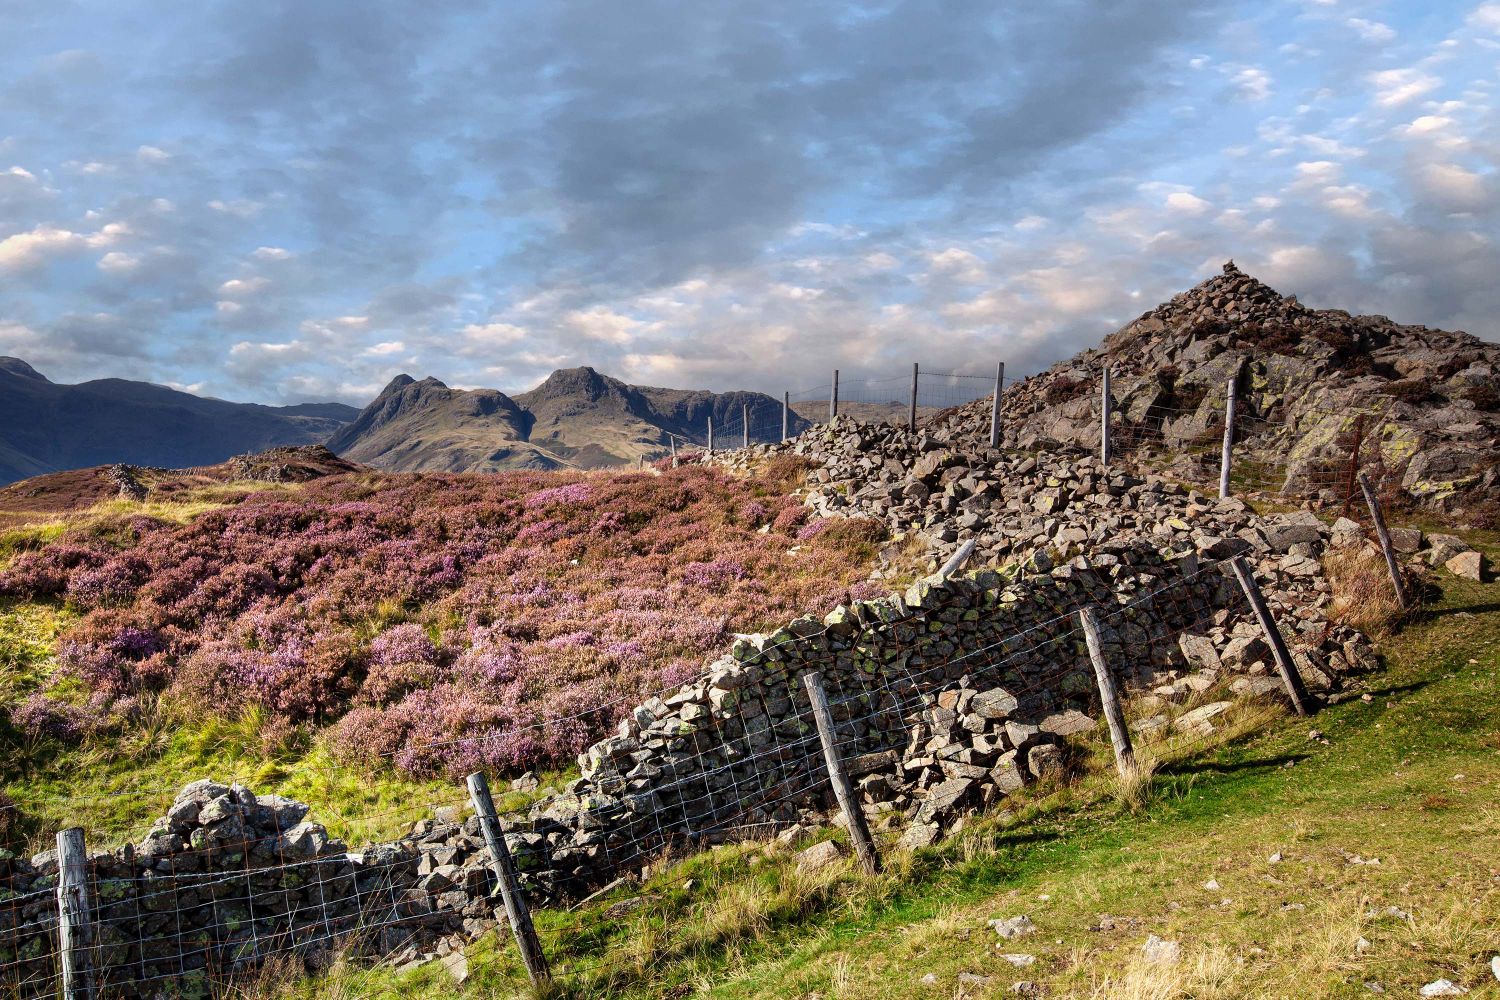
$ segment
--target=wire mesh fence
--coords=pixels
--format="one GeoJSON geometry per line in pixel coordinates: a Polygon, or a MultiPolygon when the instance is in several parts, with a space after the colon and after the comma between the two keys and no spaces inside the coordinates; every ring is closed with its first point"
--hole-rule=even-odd
{"type": "MultiPolygon", "coordinates": [[[[638,705],[618,738],[590,750],[584,785],[536,802],[525,818],[509,817],[506,839],[533,903],[549,907],[542,921],[556,976],[597,983],[642,975],[641,956],[600,932],[596,916],[567,917],[566,905],[623,876],[638,883],[673,860],[733,841],[766,841],[829,820],[829,777],[818,728],[801,679],[811,671],[827,679],[832,741],[888,848],[900,817],[917,826],[941,826],[965,811],[979,813],[1067,764],[1069,742],[1092,739],[1078,719],[1099,709],[1079,612],[1091,608],[1100,624],[1110,668],[1134,693],[1129,708],[1143,761],[1175,761],[1216,744],[1228,727],[1248,731],[1286,711],[1265,699],[1276,687],[1264,671],[1231,677],[1214,651],[1251,626],[1245,601],[1222,560],[1173,562],[1149,561],[1121,588],[1084,562],[1076,573],[1041,577],[1022,587],[1025,601],[1000,601],[998,574],[953,581],[930,605],[921,589],[874,612],[785,631],[741,658],[738,669],[714,671],[638,705]],[[1207,694],[1239,682],[1249,702],[1206,701],[1207,694]],[[644,720],[660,709],[664,725],[644,720]]],[[[424,824],[403,840],[352,851],[306,820],[305,806],[207,783],[173,805],[140,845],[89,858],[88,894],[93,902],[86,957],[104,996],[148,996],[165,982],[223,996],[228,983],[278,956],[321,964],[334,949],[390,959],[427,954],[446,935],[470,938],[498,921],[486,849],[473,820],[459,822],[465,795],[457,788],[444,819],[424,824]]],[[[55,873],[44,856],[33,871],[11,862],[0,907],[0,982],[19,996],[56,996],[61,986],[55,873]]],[[[1104,568],[1133,558],[1122,548],[1098,560],[1104,568]]],[[[1307,637],[1285,632],[1295,646],[1307,637]]]]}

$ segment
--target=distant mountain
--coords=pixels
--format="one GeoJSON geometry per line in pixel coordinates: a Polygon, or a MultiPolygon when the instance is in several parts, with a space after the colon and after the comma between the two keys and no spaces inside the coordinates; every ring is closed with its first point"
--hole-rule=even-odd
{"type": "Polygon", "coordinates": [[[71,385],[53,383],[21,359],[0,356],[0,485],[40,474],[118,462],[140,465],[177,468],[217,464],[235,455],[262,451],[276,446],[320,443],[359,414],[355,408],[336,403],[314,403],[283,407],[236,403],[198,396],[154,384],[107,378],[71,385]]]}
{"type": "MultiPolygon", "coordinates": [[[[345,458],[388,470],[490,471],[508,468],[597,468],[623,466],[667,453],[671,436],[704,442],[710,416],[725,447],[738,445],[747,408],[753,441],[780,438],[781,403],[766,394],[742,391],[720,393],[633,386],[584,366],[556,371],[537,388],[511,398],[493,389],[456,390],[433,378],[417,381],[406,375],[398,376],[356,419],[327,442],[331,449],[345,458]]],[[[789,431],[795,435],[811,425],[795,413],[791,415],[789,431]]]]}

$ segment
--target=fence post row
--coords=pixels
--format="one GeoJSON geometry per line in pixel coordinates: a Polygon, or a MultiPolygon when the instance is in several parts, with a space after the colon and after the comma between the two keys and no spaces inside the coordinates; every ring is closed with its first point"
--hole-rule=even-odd
{"type": "Polygon", "coordinates": [[[1378,497],[1364,472],[1360,471],[1357,477],[1370,511],[1377,535],[1388,569],[1398,603],[1403,612],[1409,610],[1411,605],[1409,596],[1406,590],[1399,565],[1390,538],[1378,497]]]}
{"type": "Polygon", "coordinates": [[[88,883],[87,855],[83,828],[73,827],[58,832],[56,836],[59,880],[56,892],[59,920],[59,950],[63,1000],[95,1000],[95,987],[92,957],[91,896],[88,883]]]}
{"type": "Polygon", "coordinates": [[[990,447],[995,448],[999,446],[1001,429],[1001,399],[1003,391],[1005,365],[1003,361],[997,363],[996,379],[992,407],[990,427],[990,447]]]}
{"type": "Polygon", "coordinates": [[[550,982],[550,971],[535,931],[527,905],[517,885],[513,862],[503,837],[487,780],[482,771],[468,775],[467,784],[492,861],[492,870],[496,876],[508,919],[521,956],[533,985],[550,982]]]}
{"type": "Polygon", "coordinates": [[[919,390],[919,363],[913,363],[909,418],[909,430],[915,432],[917,424],[917,414],[919,390]]]}
{"type": "Polygon", "coordinates": [[[832,375],[829,416],[830,420],[836,418],[838,409],[839,377],[839,369],[834,369],[832,375]]]}
{"type": "Polygon", "coordinates": [[[789,401],[789,392],[783,392],[782,411],[781,440],[784,444],[788,439],[789,435],[789,414],[790,410],[789,401]]]}
{"type": "Polygon", "coordinates": [[[865,817],[838,750],[833,720],[820,672],[813,671],[803,675],[803,681],[809,695],[830,780],[857,855],[866,873],[873,876],[880,872],[881,864],[865,817]]]}
{"type": "Polygon", "coordinates": [[[1235,418],[1236,412],[1237,376],[1230,378],[1227,386],[1225,424],[1222,447],[1219,493],[1221,499],[1230,498],[1230,478],[1235,418]]]}
{"type": "Polygon", "coordinates": [[[1104,657],[1096,620],[1091,610],[1085,607],[1079,613],[1101,700],[1101,705],[1109,730],[1119,773],[1125,777],[1129,777],[1136,771],[1136,760],[1114,680],[1107,662],[1104,657]]]}
{"type": "Polygon", "coordinates": [[[1102,464],[1108,466],[1111,456],[1110,425],[1112,407],[1111,384],[1111,372],[1108,366],[1103,368],[1101,382],[1101,442],[1100,451],[1102,464]]]}
{"type": "Polygon", "coordinates": [[[1309,698],[1293,659],[1250,568],[1248,563],[1243,556],[1235,556],[1231,561],[1231,565],[1241,587],[1259,623],[1265,638],[1271,647],[1276,665],[1294,710],[1300,716],[1307,716],[1309,698]]]}

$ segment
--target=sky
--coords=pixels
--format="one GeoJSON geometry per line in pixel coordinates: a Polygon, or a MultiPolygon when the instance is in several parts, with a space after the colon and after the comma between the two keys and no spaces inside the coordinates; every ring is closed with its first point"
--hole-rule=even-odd
{"type": "Polygon", "coordinates": [[[521,392],[556,368],[587,364],[636,384],[780,391],[844,376],[901,374],[916,360],[935,370],[1036,372],[1217,271],[1226,259],[1304,302],[1500,338],[1500,2],[1054,0],[1038,3],[587,0],[416,3],[279,0],[181,2],[0,0],[0,353],[22,357],[57,382],[125,376],[239,401],[365,403],[397,372],[521,392]]]}

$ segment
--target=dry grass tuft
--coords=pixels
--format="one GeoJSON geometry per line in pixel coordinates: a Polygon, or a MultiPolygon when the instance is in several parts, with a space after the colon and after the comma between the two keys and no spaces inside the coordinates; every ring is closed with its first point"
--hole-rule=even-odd
{"type": "Polygon", "coordinates": [[[1144,809],[1152,799],[1157,762],[1153,759],[1143,760],[1137,756],[1135,765],[1117,769],[1111,788],[1111,794],[1115,801],[1125,812],[1136,813],[1144,809]]]}
{"type": "Polygon", "coordinates": [[[1138,951],[1120,970],[1094,976],[1085,996],[1098,1000],[1224,1000],[1246,996],[1249,978],[1245,966],[1222,946],[1211,946],[1176,961],[1153,960],[1138,951]]]}
{"type": "Polygon", "coordinates": [[[1367,549],[1332,551],[1323,559],[1323,567],[1332,587],[1333,596],[1330,617],[1377,639],[1390,636],[1403,615],[1393,592],[1387,568],[1382,556],[1367,549]]]}

